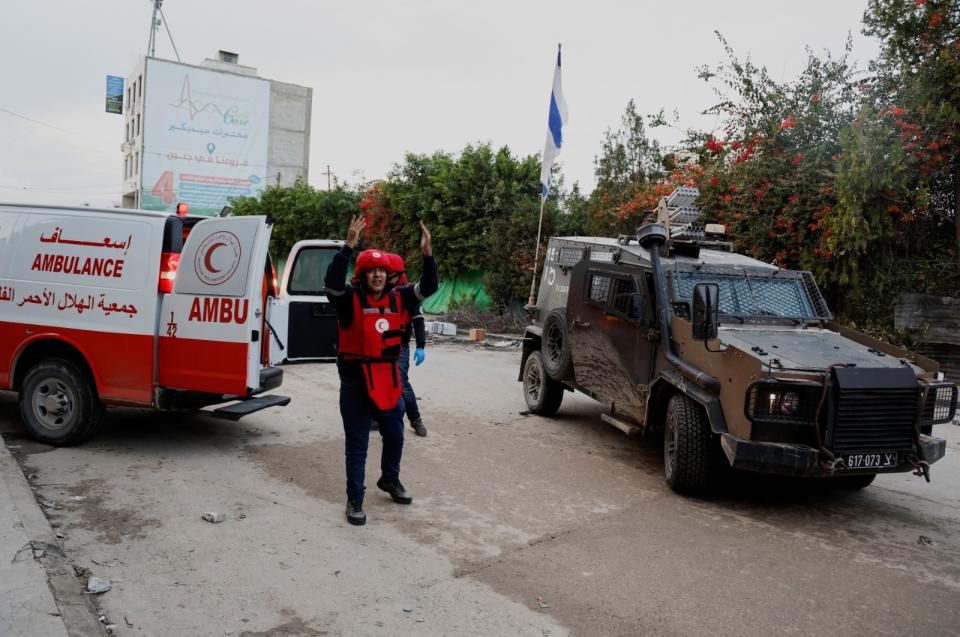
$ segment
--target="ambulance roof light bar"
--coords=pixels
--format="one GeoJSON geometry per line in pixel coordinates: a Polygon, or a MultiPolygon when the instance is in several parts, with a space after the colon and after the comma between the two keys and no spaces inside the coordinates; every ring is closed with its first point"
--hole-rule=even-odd
{"type": "Polygon", "coordinates": [[[176,207],[176,212],[178,216],[186,216],[189,211],[189,204],[185,202],[179,202],[176,207]]]}

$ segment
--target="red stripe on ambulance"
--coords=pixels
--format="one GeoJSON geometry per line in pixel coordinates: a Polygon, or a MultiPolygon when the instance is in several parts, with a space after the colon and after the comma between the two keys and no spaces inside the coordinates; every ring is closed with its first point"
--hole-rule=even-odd
{"type": "Polygon", "coordinates": [[[41,340],[54,340],[69,344],[78,350],[89,363],[100,397],[116,404],[131,404],[148,405],[152,404],[153,350],[154,338],[152,334],[128,334],[18,323],[0,322],[0,390],[11,389],[11,375],[19,355],[32,343],[41,340]]]}

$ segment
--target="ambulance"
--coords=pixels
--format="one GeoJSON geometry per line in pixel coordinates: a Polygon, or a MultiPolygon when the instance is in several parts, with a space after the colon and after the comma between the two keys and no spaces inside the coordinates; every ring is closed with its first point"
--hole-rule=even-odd
{"type": "Polygon", "coordinates": [[[211,411],[216,416],[233,420],[268,407],[288,405],[290,398],[266,393],[282,384],[282,369],[269,365],[269,311],[277,291],[268,249],[272,227],[269,217],[257,216],[207,218],[189,215],[183,203],[176,213],[120,209],[73,208],[36,205],[0,204],[0,391],[18,392],[21,418],[36,440],[63,447],[88,440],[102,420],[105,406],[151,407],[162,410],[191,410],[229,403],[211,411]]]}

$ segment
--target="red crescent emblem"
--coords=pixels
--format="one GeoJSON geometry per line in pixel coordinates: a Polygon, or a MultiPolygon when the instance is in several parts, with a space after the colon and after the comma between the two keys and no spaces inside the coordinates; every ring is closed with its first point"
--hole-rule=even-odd
{"type": "Polygon", "coordinates": [[[222,242],[217,242],[212,245],[205,253],[204,262],[205,267],[212,273],[219,273],[221,270],[214,268],[211,262],[211,258],[216,249],[222,246],[225,246],[226,244],[222,242]]]}

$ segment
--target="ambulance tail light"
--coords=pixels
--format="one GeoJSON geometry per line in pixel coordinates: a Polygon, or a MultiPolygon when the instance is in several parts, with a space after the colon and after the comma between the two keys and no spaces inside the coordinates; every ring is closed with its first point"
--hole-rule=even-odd
{"type": "Polygon", "coordinates": [[[271,270],[271,276],[273,288],[273,294],[275,297],[278,296],[278,290],[279,290],[278,286],[277,273],[275,265],[271,262],[270,266],[271,270]]]}
{"type": "Polygon", "coordinates": [[[158,291],[162,293],[172,293],[178,265],[179,264],[180,254],[171,252],[163,252],[161,258],[161,264],[158,285],[158,291]]]}

